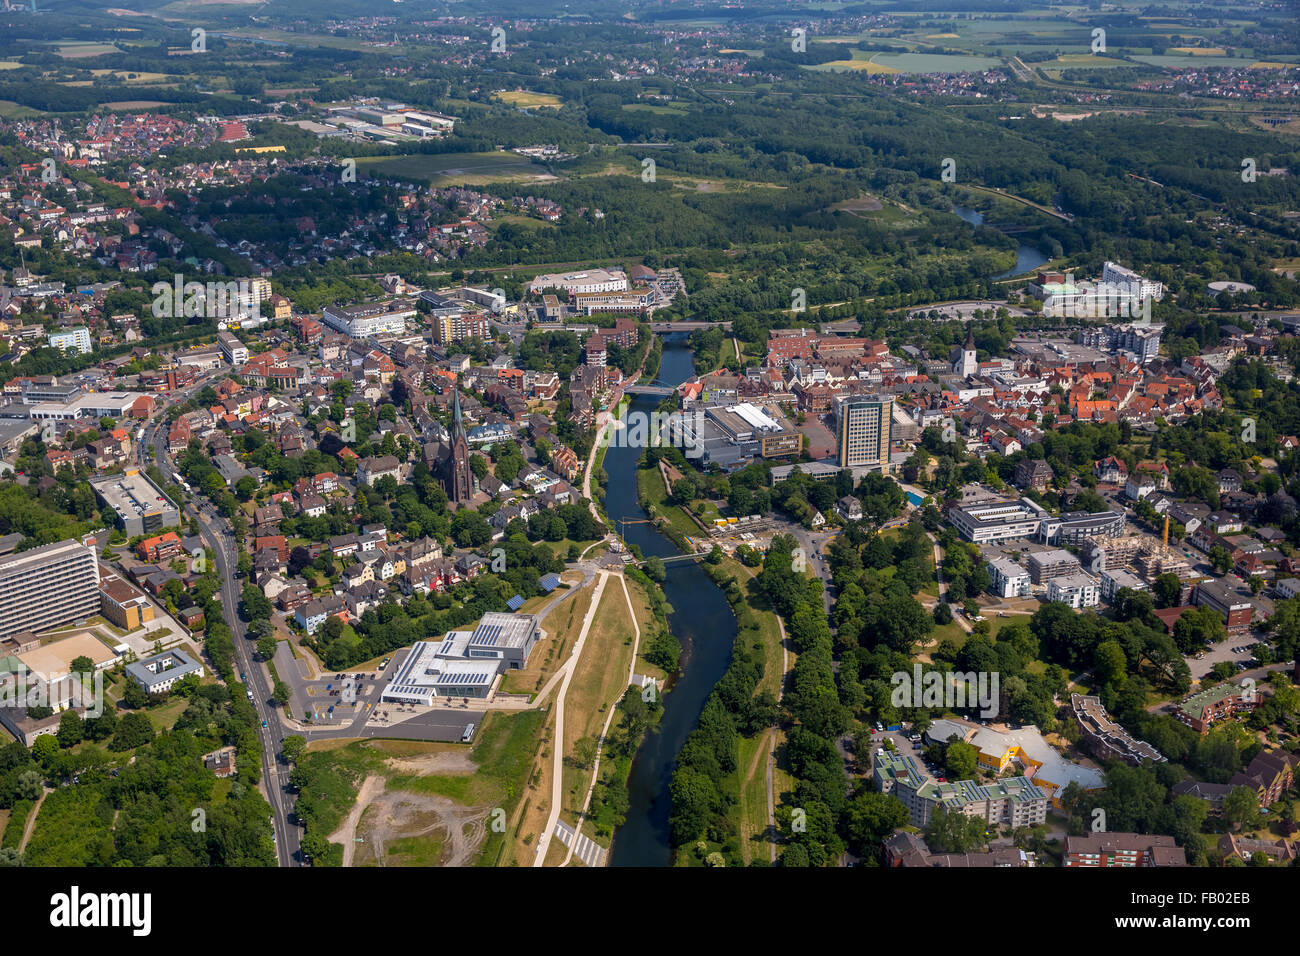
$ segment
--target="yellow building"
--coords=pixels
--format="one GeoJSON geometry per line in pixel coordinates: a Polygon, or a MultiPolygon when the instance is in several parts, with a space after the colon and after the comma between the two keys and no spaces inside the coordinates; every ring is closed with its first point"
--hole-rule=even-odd
{"type": "Polygon", "coordinates": [[[155,619],[155,607],[144,594],[110,571],[111,579],[100,578],[101,614],[118,627],[128,631],[136,629],[155,619]]]}

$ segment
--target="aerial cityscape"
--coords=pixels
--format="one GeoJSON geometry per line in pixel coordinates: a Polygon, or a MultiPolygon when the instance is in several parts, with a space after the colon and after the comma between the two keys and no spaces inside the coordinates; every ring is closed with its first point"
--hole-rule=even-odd
{"type": "Polygon", "coordinates": [[[29,867],[1065,868],[1262,869],[1296,866],[1300,833],[1300,16],[1287,1],[1192,2],[552,0],[7,1],[0,11],[0,853],[0,865],[29,867]]]}

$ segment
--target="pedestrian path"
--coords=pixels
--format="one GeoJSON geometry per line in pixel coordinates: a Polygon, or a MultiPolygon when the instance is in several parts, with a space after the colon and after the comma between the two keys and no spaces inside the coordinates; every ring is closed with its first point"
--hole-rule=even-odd
{"type": "Polygon", "coordinates": [[[573,853],[589,867],[599,867],[604,865],[605,849],[601,847],[584,834],[578,834],[575,842],[575,832],[571,826],[559,820],[555,827],[555,835],[565,847],[572,847],[573,853]]]}

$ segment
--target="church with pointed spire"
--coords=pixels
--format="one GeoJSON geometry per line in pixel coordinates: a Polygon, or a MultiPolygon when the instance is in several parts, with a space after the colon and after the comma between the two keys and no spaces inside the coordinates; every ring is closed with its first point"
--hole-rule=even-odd
{"type": "Polygon", "coordinates": [[[434,476],[452,503],[460,504],[470,501],[475,493],[475,481],[470,465],[470,451],[464,427],[458,389],[453,391],[453,419],[449,444],[439,445],[433,465],[434,476]]]}

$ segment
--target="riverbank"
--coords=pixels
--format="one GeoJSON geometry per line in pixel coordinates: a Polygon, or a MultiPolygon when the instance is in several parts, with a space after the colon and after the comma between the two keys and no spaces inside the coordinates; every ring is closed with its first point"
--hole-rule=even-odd
{"type": "MultiPolygon", "coordinates": [[[[702,570],[722,591],[736,619],[737,634],[733,657],[756,665],[759,673],[754,690],[755,698],[762,699],[764,710],[774,715],[770,724],[736,736],[733,770],[717,782],[727,806],[724,816],[734,839],[697,841],[687,852],[677,853],[677,865],[718,865],[718,853],[724,865],[748,865],[754,862],[770,863],[775,840],[775,823],[769,799],[769,754],[782,748],[786,739],[775,715],[787,667],[794,664],[794,656],[783,653],[783,628],[778,615],[768,606],[755,581],[757,571],[722,553],[715,562],[711,557],[700,561],[702,570]]],[[[668,502],[665,484],[657,468],[645,468],[638,471],[638,488],[651,511],[664,519],[664,529],[679,533],[685,528],[695,529],[695,519],[679,506],[668,502]]],[[[781,760],[771,770],[771,790],[777,800],[792,793],[795,784],[781,760]]]]}
{"type": "MultiPolygon", "coordinates": [[[[647,734],[636,750],[627,779],[628,804],[625,823],[615,831],[609,860],[611,866],[672,866],[674,854],[669,820],[675,807],[672,793],[673,771],[687,738],[698,727],[705,704],[730,664],[736,631],[736,620],[721,592],[694,561],[667,561],[662,579],[650,591],[662,595],[667,605],[667,630],[681,647],[679,672],[663,702],[658,730],[647,734]]],[[[668,559],[683,554],[683,529],[656,526],[642,507],[638,469],[642,449],[612,446],[605,456],[604,469],[608,476],[604,505],[613,527],[621,531],[628,548],[650,558],[668,559]]],[[[679,334],[665,338],[659,380],[669,384],[680,383],[693,374],[690,351],[679,334]]],[[[650,414],[659,403],[649,396],[636,396],[629,411],[650,414]]]]}

